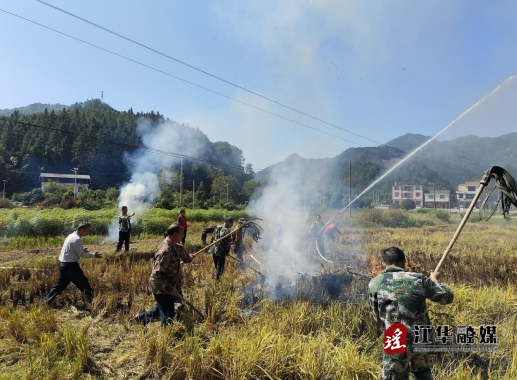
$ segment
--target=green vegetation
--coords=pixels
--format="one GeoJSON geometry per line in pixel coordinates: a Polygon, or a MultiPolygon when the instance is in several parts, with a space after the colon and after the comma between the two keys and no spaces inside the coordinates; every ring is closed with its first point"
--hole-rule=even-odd
{"type": "Polygon", "coordinates": [[[181,137],[182,144],[199,147],[198,157],[213,164],[192,160],[183,160],[183,195],[180,202],[179,190],[180,174],[176,167],[164,167],[160,177],[161,194],[155,206],[171,209],[191,205],[192,195],[192,183],[196,184],[196,207],[205,208],[217,206],[226,208],[228,203],[232,204],[231,208],[249,201],[256,184],[244,184],[253,179],[255,173],[251,164],[246,164],[241,150],[225,141],[212,142],[198,129],[166,120],[159,112],[135,113],[131,110],[120,112],[97,99],[73,105],[60,111],[48,110],[23,116],[18,110],[8,117],[0,117],[0,177],[8,180],[7,195],[17,201],[29,205],[58,206],[66,208],[79,206],[90,210],[103,208],[112,200],[108,193],[114,191],[109,188],[118,188],[130,179],[124,163],[124,154],[134,154],[141,143],[137,130],[138,121],[145,119],[151,130],[166,121],[171,132],[181,137]],[[76,203],[69,188],[54,184],[45,194],[36,188],[39,184],[39,176],[41,172],[69,173],[72,166],[80,167],[80,174],[89,174],[92,179],[92,189],[87,191],[85,196],[76,203]],[[106,190],[106,200],[97,192],[106,190]],[[35,126],[20,125],[14,121],[28,123],[35,126]],[[216,163],[224,163],[221,169],[216,163]]]}
{"type": "MultiPolygon", "coordinates": [[[[73,231],[79,221],[88,221],[92,224],[91,235],[97,235],[94,241],[100,241],[102,235],[107,235],[110,224],[118,222],[116,218],[120,211],[116,208],[97,210],[92,211],[74,208],[66,210],[61,208],[42,208],[36,209],[17,208],[13,209],[4,209],[0,216],[0,239],[4,240],[0,247],[0,251],[7,251],[13,249],[29,249],[33,243],[37,245],[31,248],[55,247],[62,243],[62,237],[73,231]]],[[[135,216],[139,221],[133,225],[133,236],[137,238],[143,238],[147,236],[161,236],[167,227],[172,223],[176,222],[180,209],[168,210],[156,208],[149,208],[145,214],[135,216]]],[[[189,222],[204,224],[220,224],[227,215],[235,218],[246,217],[245,211],[236,210],[230,211],[214,209],[208,210],[187,210],[187,215],[189,222]]]]}
{"type": "Polygon", "coordinates": [[[401,201],[401,205],[400,205],[403,210],[412,210],[416,208],[416,204],[414,200],[412,199],[404,199],[401,201]]]}

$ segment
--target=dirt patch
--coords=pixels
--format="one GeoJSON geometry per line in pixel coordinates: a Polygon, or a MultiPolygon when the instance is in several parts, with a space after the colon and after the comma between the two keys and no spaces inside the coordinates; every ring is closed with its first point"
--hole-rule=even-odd
{"type": "MultiPolygon", "coordinates": [[[[10,263],[21,262],[29,259],[42,258],[50,256],[55,256],[57,258],[61,250],[61,247],[56,247],[54,248],[48,248],[25,250],[16,250],[4,252],[0,252],[0,265],[5,266],[10,263]]],[[[153,253],[163,239],[161,238],[156,238],[154,239],[136,240],[130,242],[130,251],[140,251],[152,249],[153,253]]],[[[89,250],[90,252],[111,253],[115,253],[116,243],[107,243],[103,244],[91,244],[85,245],[89,250]]],[[[198,245],[191,245],[187,244],[186,248],[189,253],[194,252],[202,247],[198,245]]]]}
{"type": "Polygon", "coordinates": [[[44,257],[58,254],[62,248],[46,248],[44,249],[20,250],[9,251],[0,253],[0,264],[4,265],[10,263],[10,262],[21,261],[38,257],[44,257]]]}

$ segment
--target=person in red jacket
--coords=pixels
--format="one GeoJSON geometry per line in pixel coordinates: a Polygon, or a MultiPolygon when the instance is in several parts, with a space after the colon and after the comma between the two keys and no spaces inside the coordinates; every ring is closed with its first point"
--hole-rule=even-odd
{"type": "Polygon", "coordinates": [[[185,209],[181,209],[180,211],[180,215],[179,215],[177,220],[177,224],[183,228],[184,233],[183,237],[181,241],[182,245],[184,245],[187,234],[187,229],[188,225],[187,224],[186,213],[185,209]]]}
{"type": "Polygon", "coordinates": [[[324,233],[329,247],[329,256],[334,256],[332,257],[336,258],[336,251],[335,247],[336,241],[336,235],[340,235],[343,236],[339,229],[338,230],[339,223],[333,223],[328,225],[325,229],[324,233]]]}

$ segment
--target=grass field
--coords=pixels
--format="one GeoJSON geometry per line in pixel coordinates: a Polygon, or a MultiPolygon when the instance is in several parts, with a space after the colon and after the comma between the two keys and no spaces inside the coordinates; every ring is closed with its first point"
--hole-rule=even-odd
{"type": "MultiPolygon", "coordinates": [[[[448,224],[432,220],[435,225],[409,228],[360,228],[344,219],[344,236],[331,248],[339,261],[331,264],[317,257],[308,258],[308,241],[301,237],[297,252],[276,252],[269,241],[262,240],[257,244],[247,240],[248,250],[261,265],[245,254],[245,262],[268,277],[264,285],[252,270],[240,271],[232,260],[227,260],[227,269],[220,284],[213,281],[213,264],[210,255],[201,254],[190,264],[184,265],[184,295],[206,318],[201,318],[187,306],[171,327],[163,329],[156,322],[144,327],[133,322],[136,313],[153,306],[153,298],[147,291],[152,255],[161,237],[143,234],[133,239],[131,252],[115,256],[113,243],[98,245],[102,237],[89,237],[88,246],[104,253],[104,260],[82,260],[81,265],[96,292],[93,306],[85,305],[79,291],[72,285],[56,299],[56,309],[40,306],[44,295],[57,279],[57,255],[63,236],[43,244],[35,238],[26,238],[26,243],[18,249],[0,253],[0,266],[11,267],[0,271],[0,379],[285,379],[379,379],[381,369],[382,337],[378,337],[367,304],[365,278],[343,274],[344,283],[337,298],[310,279],[351,270],[370,276],[379,272],[379,249],[394,245],[405,250],[412,267],[423,272],[433,270],[457,228],[459,216],[448,224]]],[[[454,288],[455,300],[451,305],[442,306],[428,302],[433,325],[497,325],[498,351],[491,353],[446,353],[431,356],[436,379],[517,379],[517,296],[514,291],[517,281],[517,227],[515,223],[494,217],[491,223],[468,223],[442,268],[442,281],[454,288]]],[[[187,248],[191,253],[199,249],[199,234],[206,221],[193,223],[187,239],[187,248]]]]}

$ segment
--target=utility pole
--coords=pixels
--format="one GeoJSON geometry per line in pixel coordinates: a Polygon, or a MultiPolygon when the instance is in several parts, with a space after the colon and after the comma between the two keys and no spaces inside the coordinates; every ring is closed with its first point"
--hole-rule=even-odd
{"type": "Polygon", "coordinates": [[[182,164],[183,160],[184,159],[180,158],[180,203],[180,208],[182,205],[182,192],[183,176],[182,174],[183,166],[182,164]]]}
{"type": "Polygon", "coordinates": [[[229,199],[229,185],[228,182],[226,185],[227,189],[227,198],[226,196],[227,203],[228,205],[229,199]]]}
{"type": "Polygon", "coordinates": [[[3,182],[4,182],[3,191],[3,199],[5,199],[5,189],[7,180],[4,179],[3,182]]]}
{"type": "Polygon", "coordinates": [[[195,180],[191,180],[193,181],[193,209],[192,207],[193,211],[195,207],[195,180]]]}
{"type": "Polygon", "coordinates": [[[350,159],[349,166],[349,215],[351,219],[352,213],[352,209],[350,204],[351,200],[351,196],[352,180],[351,172],[352,168],[351,164],[351,160],[350,159]]]}
{"type": "Polygon", "coordinates": [[[433,181],[433,202],[434,208],[436,211],[436,197],[435,188],[435,184],[433,181]]]}
{"type": "Polygon", "coordinates": [[[77,191],[77,186],[76,182],[77,178],[77,173],[79,169],[77,168],[75,168],[70,170],[74,172],[74,200],[76,200],[77,194],[76,195],[77,191]]]}

